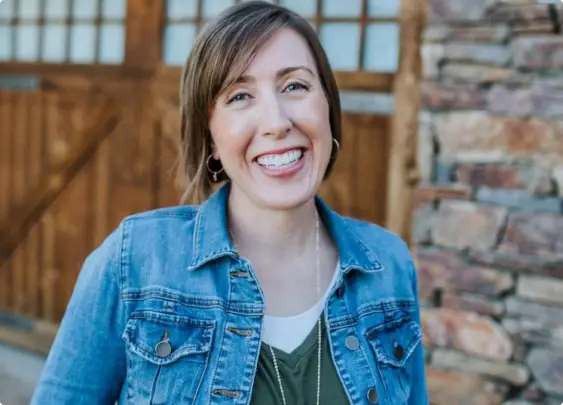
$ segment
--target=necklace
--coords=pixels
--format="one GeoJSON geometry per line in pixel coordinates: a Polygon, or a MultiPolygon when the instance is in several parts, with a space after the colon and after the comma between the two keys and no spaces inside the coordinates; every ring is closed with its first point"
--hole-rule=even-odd
{"type": "MultiPolygon", "coordinates": [[[[317,300],[320,300],[320,227],[318,213],[315,209],[316,229],[316,280],[317,300]]],[[[318,334],[318,346],[317,355],[318,359],[317,364],[317,382],[316,405],[320,405],[321,370],[321,347],[322,343],[321,320],[320,316],[317,322],[318,334]]],[[[277,380],[279,387],[283,405],[287,405],[287,403],[283,386],[283,382],[280,374],[277,359],[273,347],[269,345],[270,352],[272,357],[277,380]]],[[[234,241],[231,233],[231,239],[234,241]]]]}

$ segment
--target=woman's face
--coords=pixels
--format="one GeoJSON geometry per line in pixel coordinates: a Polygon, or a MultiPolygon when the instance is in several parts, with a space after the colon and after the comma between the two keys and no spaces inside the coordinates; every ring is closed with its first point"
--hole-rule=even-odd
{"type": "Polygon", "coordinates": [[[323,179],[331,155],[332,138],[329,120],[329,106],[322,87],[313,57],[305,40],[291,29],[280,29],[260,50],[247,70],[235,85],[220,94],[212,110],[210,128],[214,144],[214,157],[220,160],[232,183],[231,192],[243,194],[250,202],[264,208],[275,209],[291,209],[305,203],[315,195],[323,179]]]}

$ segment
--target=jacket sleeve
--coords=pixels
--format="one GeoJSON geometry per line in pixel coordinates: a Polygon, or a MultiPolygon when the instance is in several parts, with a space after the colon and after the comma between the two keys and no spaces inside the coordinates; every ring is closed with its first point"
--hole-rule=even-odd
{"type": "Polygon", "coordinates": [[[124,309],[120,297],[120,258],[124,224],[122,223],[102,244],[87,257],[81,270],[44,368],[31,401],[31,405],[75,405],[114,404],[119,396],[126,372],[126,363],[124,342],[121,337],[124,326],[124,309]]]}
{"type": "MultiPolygon", "coordinates": [[[[413,384],[409,400],[407,405],[428,405],[429,401],[427,389],[425,368],[424,351],[422,341],[415,350],[413,354],[413,379],[412,377],[413,384]]],[[[412,286],[416,301],[416,313],[415,320],[419,326],[421,326],[420,315],[420,308],[418,296],[418,287],[416,271],[411,259],[412,279],[412,286]]]]}

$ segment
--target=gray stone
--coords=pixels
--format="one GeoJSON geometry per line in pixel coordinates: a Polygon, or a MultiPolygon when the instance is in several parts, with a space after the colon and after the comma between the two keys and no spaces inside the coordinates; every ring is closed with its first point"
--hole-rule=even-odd
{"type": "Polygon", "coordinates": [[[423,73],[423,77],[427,79],[438,78],[440,73],[440,64],[443,59],[444,55],[444,46],[441,44],[424,44],[421,48],[422,69],[423,73]]]}
{"type": "Polygon", "coordinates": [[[483,20],[490,6],[496,3],[496,0],[473,0],[469,2],[465,0],[428,0],[428,20],[431,22],[448,21],[452,20],[459,21],[478,21],[483,20]]]}
{"type": "Polygon", "coordinates": [[[414,212],[413,223],[413,238],[415,243],[418,244],[429,243],[431,240],[431,231],[433,226],[433,222],[435,217],[435,210],[432,203],[427,203],[419,206],[415,208],[414,212]]]}
{"type": "Polygon", "coordinates": [[[466,41],[477,42],[500,43],[504,42],[508,37],[510,33],[510,29],[508,25],[502,24],[498,24],[493,26],[489,25],[478,26],[474,25],[467,27],[462,26],[434,25],[429,26],[425,31],[424,36],[424,41],[434,42],[453,41],[466,41]]]}
{"type": "Polygon", "coordinates": [[[454,166],[454,162],[440,161],[436,161],[434,171],[436,178],[436,183],[441,184],[451,183],[453,179],[454,166]]]}
{"type": "Polygon", "coordinates": [[[486,315],[498,317],[502,315],[505,311],[504,302],[495,299],[482,294],[467,293],[458,291],[452,292],[446,291],[442,296],[442,307],[445,308],[462,311],[468,311],[477,313],[482,315],[486,315]]]}
{"type": "Polygon", "coordinates": [[[533,375],[540,386],[546,393],[554,395],[563,395],[563,353],[547,349],[539,348],[533,348],[530,353],[527,359],[527,363],[533,375]]]}
{"type": "Polygon", "coordinates": [[[561,200],[557,198],[539,198],[535,197],[524,190],[498,189],[494,189],[486,187],[483,187],[478,189],[476,197],[479,202],[496,204],[524,211],[541,212],[560,213],[562,205],[561,200]]]}
{"type": "Polygon", "coordinates": [[[422,111],[419,115],[418,147],[417,149],[418,169],[420,173],[420,179],[421,183],[430,183],[432,179],[432,173],[435,156],[434,155],[434,140],[432,118],[431,113],[422,111]]]}
{"type": "Polygon", "coordinates": [[[563,327],[558,325],[548,323],[542,320],[527,318],[504,318],[502,321],[502,325],[509,334],[523,342],[544,346],[548,346],[554,348],[559,351],[563,349],[563,327]]]}
{"type": "Polygon", "coordinates": [[[543,4],[530,4],[536,1],[536,0],[521,2],[525,4],[518,4],[518,0],[511,0],[503,2],[506,4],[500,4],[490,8],[487,13],[487,18],[489,21],[514,22],[522,22],[529,23],[539,21],[544,21],[549,20],[549,15],[548,8],[543,4]]]}
{"type": "Polygon", "coordinates": [[[518,272],[559,278],[563,278],[563,255],[526,255],[509,253],[484,251],[470,251],[468,254],[470,261],[488,266],[503,268],[518,272]]]}
{"type": "Polygon", "coordinates": [[[501,83],[514,84],[522,84],[531,82],[532,78],[529,74],[525,74],[508,67],[470,64],[455,62],[447,62],[442,68],[442,77],[448,79],[453,79],[458,82],[477,84],[501,83]]]}
{"type": "Polygon", "coordinates": [[[485,90],[474,84],[469,84],[451,83],[447,84],[433,81],[423,83],[421,87],[421,94],[423,105],[428,108],[437,109],[469,109],[484,108],[486,103],[485,90]]]}
{"type": "Polygon", "coordinates": [[[505,46],[494,44],[482,44],[464,43],[461,42],[457,43],[447,43],[444,50],[444,59],[454,61],[465,61],[475,63],[489,64],[499,66],[504,66],[508,64],[511,58],[511,49],[505,46]]]}
{"type": "Polygon", "coordinates": [[[552,170],[552,177],[557,187],[557,194],[561,197],[563,197],[563,165],[556,165],[552,170]]]}
{"type": "Polygon", "coordinates": [[[558,89],[554,89],[547,87],[534,87],[510,88],[497,85],[490,90],[487,96],[487,107],[489,111],[494,113],[512,116],[527,117],[532,116],[556,119],[561,119],[561,111],[563,111],[563,91],[558,89]]]}
{"type": "Polygon", "coordinates": [[[535,302],[526,301],[516,297],[509,297],[505,300],[506,312],[509,316],[520,317],[528,317],[545,323],[551,325],[557,325],[563,323],[563,309],[559,306],[547,305],[535,302]]]}
{"type": "Polygon", "coordinates": [[[432,360],[432,365],[441,368],[464,372],[480,374],[506,381],[516,386],[523,386],[529,381],[530,375],[529,370],[524,365],[513,363],[497,362],[465,354],[457,351],[445,349],[437,349],[433,351],[432,360]]]}
{"type": "Polygon", "coordinates": [[[517,285],[517,295],[525,299],[543,302],[550,304],[563,304],[563,280],[559,280],[547,277],[529,276],[523,275],[519,277],[517,285]]]}
{"type": "Polygon", "coordinates": [[[499,251],[522,254],[534,254],[538,255],[551,254],[563,254],[563,234],[561,231],[563,228],[563,216],[547,213],[515,212],[509,216],[505,232],[499,247],[499,251]]]}
{"type": "Polygon", "coordinates": [[[559,69],[563,68],[563,37],[551,35],[536,35],[534,36],[520,36],[513,39],[511,44],[514,55],[514,65],[519,68],[540,70],[545,69],[559,69]]]}

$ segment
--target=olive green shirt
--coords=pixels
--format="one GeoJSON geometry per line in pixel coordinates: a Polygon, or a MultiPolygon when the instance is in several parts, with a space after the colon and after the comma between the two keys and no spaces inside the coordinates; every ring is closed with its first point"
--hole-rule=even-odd
{"type": "MultiPolygon", "coordinates": [[[[318,323],[309,334],[302,344],[289,354],[274,348],[274,352],[276,357],[285,395],[287,405],[316,405],[317,385],[318,350],[318,323]]],[[[251,405],[283,405],[278,381],[269,345],[262,343],[257,371],[252,394],[251,405]]],[[[325,405],[341,405],[349,403],[332,360],[324,321],[321,326],[322,335],[321,348],[321,385],[320,404],[325,405]]]]}

